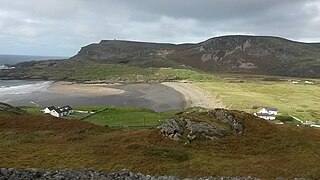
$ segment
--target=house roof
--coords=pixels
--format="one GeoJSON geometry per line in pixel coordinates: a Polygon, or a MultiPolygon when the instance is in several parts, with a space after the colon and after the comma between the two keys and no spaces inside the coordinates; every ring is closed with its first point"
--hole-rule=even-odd
{"type": "Polygon", "coordinates": [[[62,106],[64,107],[60,107],[56,108],[57,112],[61,113],[70,111],[71,110],[73,109],[69,106],[62,106]]]}
{"type": "Polygon", "coordinates": [[[54,108],[49,110],[54,110],[59,113],[67,112],[73,109],[69,106],[57,107],[57,108],[53,106],[49,106],[51,107],[48,107],[48,109],[53,107],[54,108]]]}
{"type": "Polygon", "coordinates": [[[54,107],[56,106],[54,106],[46,107],[50,110],[57,109],[54,107]]]}
{"type": "Polygon", "coordinates": [[[68,105],[66,106],[60,107],[67,110],[72,110],[72,108],[68,105]]]}
{"type": "Polygon", "coordinates": [[[278,108],[270,107],[264,107],[266,110],[271,111],[278,111],[278,108]]]}

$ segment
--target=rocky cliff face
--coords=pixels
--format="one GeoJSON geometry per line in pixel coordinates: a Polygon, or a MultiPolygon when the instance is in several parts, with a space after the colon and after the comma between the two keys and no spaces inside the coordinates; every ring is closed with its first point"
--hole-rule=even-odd
{"type": "Polygon", "coordinates": [[[187,65],[207,71],[249,73],[275,75],[311,77],[320,77],[320,46],[316,43],[301,43],[287,40],[282,38],[257,36],[224,36],[210,39],[197,44],[183,44],[179,45],[136,42],[111,40],[112,41],[104,40],[97,44],[92,44],[82,48],[77,55],[71,59],[88,59],[106,63],[119,64],[126,64],[144,67],[165,67],[177,65],[183,66],[187,65]]]}

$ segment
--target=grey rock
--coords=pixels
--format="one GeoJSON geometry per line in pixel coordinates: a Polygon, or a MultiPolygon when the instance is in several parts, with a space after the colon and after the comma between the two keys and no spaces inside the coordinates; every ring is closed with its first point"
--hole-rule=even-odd
{"type": "Polygon", "coordinates": [[[209,139],[213,140],[227,136],[229,134],[228,131],[220,127],[208,124],[209,123],[202,122],[198,122],[192,121],[188,119],[182,119],[176,120],[172,119],[168,119],[164,121],[164,122],[159,128],[161,133],[166,136],[174,140],[181,140],[183,136],[182,132],[186,135],[187,139],[187,141],[191,141],[195,139],[209,139]]]}
{"type": "Polygon", "coordinates": [[[209,110],[208,114],[217,119],[230,125],[233,130],[238,133],[242,133],[244,130],[244,126],[241,119],[239,119],[232,114],[228,110],[224,109],[217,108],[213,110],[209,110]]]}
{"type": "MultiPolygon", "coordinates": [[[[105,173],[100,171],[90,170],[82,170],[78,171],[72,170],[56,170],[58,171],[50,170],[43,170],[37,169],[21,170],[4,168],[0,168],[0,180],[6,180],[10,179],[14,180],[19,179],[27,179],[34,180],[32,179],[41,180],[53,180],[60,179],[71,180],[75,179],[86,180],[96,180],[94,179],[103,180],[179,180],[179,177],[169,176],[163,176],[157,177],[148,175],[144,175],[140,173],[134,173],[126,169],[120,171],[115,173],[105,173]]],[[[257,178],[247,177],[206,177],[197,179],[201,180],[258,180],[257,178]]],[[[189,178],[187,180],[194,180],[189,178]]],[[[303,179],[298,179],[301,180],[303,179]]]]}
{"type": "Polygon", "coordinates": [[[204,122],[196,122],[188,120],[185,122],[187,122],[186,129],[190,131],[189,132],[188,137],[190,137],[193,139],[195,139],[194,135],[197,138],[208,138],[213,140],[215,139],[224,137],[228,135],[228,131],[220,127],[214,126],[204,122]]]}
{"type": "Polygon", "coordinates": [[[168,119],[163,122],[163,123],[159,128],[161,133],[169,137],[174,140],[180,140],[181,134],[183,134],[183,126],[177,121],[173,119],[168,119]]]}

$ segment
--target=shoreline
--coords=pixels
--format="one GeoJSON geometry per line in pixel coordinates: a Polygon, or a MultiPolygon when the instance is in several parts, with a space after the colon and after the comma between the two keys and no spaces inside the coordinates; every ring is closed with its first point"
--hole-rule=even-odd
{"type": "MultiPolygon", "coordinates": [[[[216,108],[224,108],[225,106],[219,101],[207,92],[199,87],[194,85],[190,83],[178,82],[164,82],[160,83],[151,83],[152,84],[160,84],[165,86],[171,88],[182,95],[183,99],[183,108],[193,107],[216,108]]],[[[107,83],[91,84],[78,83],[72,82],[58,81],[53,83],[48,87],[48,91],[56,93],[73,93],[91,95],[97,96],[102,95],[119,95],[128,91],[119,87],[123,84],[105,84],[107,83]]],[[[143,86],[150,83],[134,83],[132,85],[139,85],[143,86]]]]}
{"type": "Polygon", "coordinates": [[[207,92],[194,84],[183,82],[142,83],[132,83],[126,84],[116,83],[112,84],[106,83],[80,83],[64,81],[45,81],[36,85],[26,85],[31,88],[24,89],[23,86],[13,87],[18,89],[16,94],[11,91],[8,95],[2,94],[6,97],[1,98],[4,102],[11,102],[16,105],[27,105],[34,102],[42,106],[51,105],[69,104],[74,105],[109,105],[139,106],[152,109],[157,111],[161,111],[173,109],[184,109],[190,107],[219,108],[224,107],[222,103],[207,92]]]}
{"type": "MultiPolygon", "coordinates": [[[[186,108],[193,107],[216,108],[226,108],[223,104],[207,92],[194,84],[182,82],[163,82],[161,83],[151,83],[152,84],[160,84],[165,86],[171,88],[182,95],[183,99],[183,107],[186,108]]],[[[57,81],[58,82],[51,83],[49,87],[48,86],[48,91],[56,93],[73,93],[91,95],[97,96],[102,95],[119,95],[128,91],[119,87],[124,84],[107,84],[105,83],[93,84],[77,83],[73,82],[57,81]]],[[[143,86],[150,83],[132,83],[128,85],[139,85],[143,86]]]]}
{"type": "Polygon", "coordinates": [[[184,98],[185,102],[185,108],[192,107],[202,107],[211,109],[212,108],[225,108],[225,106],[219,101],[207,92],[199,87],[194,85],[190,83],[178,82],[164,82],[160,84],[162,84],[171,88],[182,94],[184,98]]]}
{"type": "Polygon", "coordinates": [[[53,83],[47,88],[48,91],[56,93],[69,93],[82,94],[98,96],[105,95],[117,95],[125,93],[125,90],[123,90],[111,87],[113,85],[105,84],[87,84],[70,82],[62,81],[58,81],[53,83]]]}

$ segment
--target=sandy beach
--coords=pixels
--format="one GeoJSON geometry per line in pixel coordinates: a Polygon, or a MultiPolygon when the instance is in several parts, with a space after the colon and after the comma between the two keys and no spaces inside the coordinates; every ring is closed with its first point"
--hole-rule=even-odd
{"type": "Polygon", "coordinates": [[[195,106],[207,108],[223,108],[224,106],[223,104],[207,92],[200,88],[190,83],[170,82],[164,82],[162,84],[172,88],[175,90],[179,92],[183,95],[186,102],[186,107],[195,107],[195,106]]]}
{"type": "Polygon", "coordinates": [[[62,106],[66,105],[77,106],[112,105],[119,106],[139,106],[159,112],[171,110],[182,109],[188,107],[198,106],[208,108],[212,108],[223,107],[222,103],[218,101],[208,93],[199,88],[198,87],[188,83],[168,82],[163,83],[113,84],[78,84],[71,82],[49,82],[51,81],[28,82],[24,83],[19,81],[19,85],[7,87],[5,84],[10,82],[1,82],[5,85],[0,87],[0,101],[19,106],[62,106]]]}
{"type": "MultiPolygon", "coordinates": [[[[92,95],[100,96],[103,95],[119,95],[131,91],[143,93],[143,97],[144,99],[158,102],[158,104],[154,104],[151,108],[153,109],[157,108],[157,106],[165,104],[169,105],[176,102],[172,102],[171,95],[165,94],[168,92],[155,88],[151,88],[152,84],[135,84],[121,85],[99,84],[78,84],[70,82],[64,82],[56,82],[51,85],[47,90],[57,93],[72,93],[92,95]]],[[[176,91],[181,94],[184,100],[184,107],[194,107],[196,106],[208,108],[215,108],[224,107],[223,104],[211,95],[200,88],[190,83],[170,82],[165,82],[161,84],[176,91]]]]}
{"type": "Polygon", "coordinates": [[[124,93],[125,91],[120,89],[112,88],[111,85],[101,84],[78,84],[71,82],[67,82],[59,81],[61,82],[56,82],[51,85],[48,89],[50,91],[57,93],[74,93],[79,94],[98,95],[115,95],[124,93]]]}
{"type": "MultiPolygon", "coordinates": [[[[155,100],[162,104],[170,104],[172,103],[170,98],[166,97],[166,94],[154,88],[150,88],[151,84],[138,84],[120,85],[98,84],[78,84],[70,82],[56,82],[51,85],[47,90],[57,93],[74,93],[92,95],[118,95],[123,93],[127,91],[134,91],[144,93],[144,98],[150,100],[155,100]]],[[[224,107],[222,103],[218,101],[212,96],[208,93],[198,87],[194,85],[189,83],[171,82],[165,82],[161,84],[173,89],[183,95],[185,107],[193,107],[197,106],[201,107],[210,108],[224,107]]]]}

